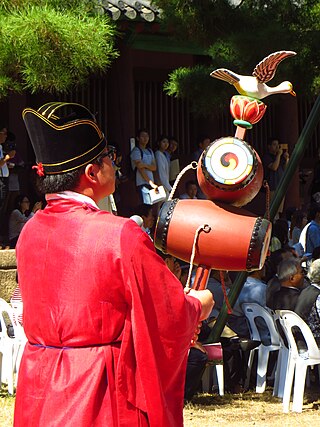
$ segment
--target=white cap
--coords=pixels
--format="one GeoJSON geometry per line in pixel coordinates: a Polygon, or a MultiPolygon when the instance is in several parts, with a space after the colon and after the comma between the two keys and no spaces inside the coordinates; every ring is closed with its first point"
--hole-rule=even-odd
{"type": "Polygon", "coordinates": [[[137,225],[141,227],[143,226],[143,218],[142,220],[141,216],[137,215],[133,215],[129,218],[132,220],[135,222],[136,222],[137,225]]]}

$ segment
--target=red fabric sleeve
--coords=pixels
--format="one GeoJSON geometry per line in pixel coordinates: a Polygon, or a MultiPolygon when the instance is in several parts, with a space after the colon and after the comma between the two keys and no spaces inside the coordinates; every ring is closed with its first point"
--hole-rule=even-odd
{"type": "Polygon", "coordinates": [[[201,313],[201,304],[197,299],[185,295],[181,284],[169,270],[161,258],[156,254],[149,238],[143,234],[139,236],[132,253],[129,275],[129,287],[131,296],[132,308],[124,330],[122,346],[119,362],[123,368],[119,376],[119,385],[132,404],[147,412],[151,426],[183,426],[182,414],[185,373],[188,350],[201,313]]]}

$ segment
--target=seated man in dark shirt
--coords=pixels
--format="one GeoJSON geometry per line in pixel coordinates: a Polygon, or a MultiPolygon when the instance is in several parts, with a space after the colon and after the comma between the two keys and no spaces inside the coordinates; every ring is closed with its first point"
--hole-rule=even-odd
{"type": "Polygon", "coordinates": [[[280,290],[274,293],[272,301],[269,304],[269,308],[276,310],[281,310],[285,309],[294,311],[297,300],[300,294],[302,288],[304,284],[304,274],[299,259],[295,258],[290,258],[282,261],[279,265],[277,271],[277,275],[281,285],[280,290]]]}

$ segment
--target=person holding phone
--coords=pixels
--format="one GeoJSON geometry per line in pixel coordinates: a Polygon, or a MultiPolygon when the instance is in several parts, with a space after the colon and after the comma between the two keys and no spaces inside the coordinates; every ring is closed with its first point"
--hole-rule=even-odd
{"type": "MultiPolygon", "coordinates": [[[[263,162],[265,177],[268,183],[270,190],[270,197],[272,201],[272,199],[277,188],[283,175],[289,160],[288,145],[286,144],[279,144],[279,139],[272,137],[268,139],[267,146],[268,151],[263,158],[263,162]]],[[[283,211],[284,203],[284,197],[279,207],[278,212],[275,218],[276,220],[283,211]]]]}

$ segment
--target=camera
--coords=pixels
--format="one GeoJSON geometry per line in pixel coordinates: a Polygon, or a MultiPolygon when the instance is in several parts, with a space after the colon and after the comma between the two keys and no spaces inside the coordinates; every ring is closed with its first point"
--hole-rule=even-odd
{"type": "Polygon", "coordinates": [[[280,144],[280,148],[284,151],[287,151],[288,149],[288,144],[280,144]]]}

